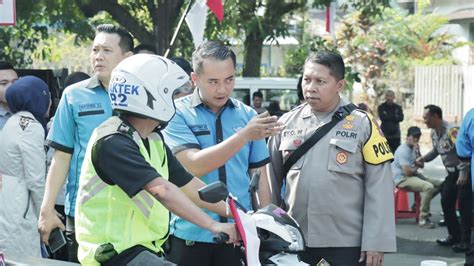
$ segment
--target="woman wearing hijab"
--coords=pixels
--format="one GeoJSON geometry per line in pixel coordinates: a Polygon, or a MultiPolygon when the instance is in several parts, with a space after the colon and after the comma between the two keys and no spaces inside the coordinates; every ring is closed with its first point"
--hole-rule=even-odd
{"type": "Polygon", "coordinates": [[[0,134],[0,246],[5,249],[5,258],[41,257],[40,238],[37,228],[38,215],[43,197],[46,169],[46,157],[44,143],[46,128],[46,119],[50,105],[50,94],[46,83],[40,79],[32,76],[25,76],[11,85],[6,92],[6,100],[13,115],[9,118],[0,134]]]}

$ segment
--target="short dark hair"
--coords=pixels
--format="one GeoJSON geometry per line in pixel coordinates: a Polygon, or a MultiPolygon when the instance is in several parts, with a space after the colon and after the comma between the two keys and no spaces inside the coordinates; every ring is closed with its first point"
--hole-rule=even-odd
{"type": "Polygon", "coordinates": [[[6,61],[0,60],[0,70],[12,70],[16,72],[16,71],[11,63],[10,63],[6,61]]]}
{"type": "Polygon", "coordinates": [[[335,77],[337,81],[344,79],[345,75],[345,67],[344,62],[340,54],[330,51],[320,51],[315,53],[311,53],[305,60],[305,65],[309,62],[324,65],[330,69],[330,74],[335,77]]]}
{"type": "Polygon", "coordinates": [[[210,58],[215,59],[222,61],[227,60],[225,59],[231,58],[233,62],[234,68],[236,67],[236,56],[234,52],[229,47],[219,43],[211,41],[207,41],[200,45],[193,53],[192,61],[193,63],[193,68],[195,72],[199,74],[202,73],[203,63],[204,59],[210,58]]]}
{"type": "Polygon", "coordinates": [[[133,50],[133,39],[131,35],[125,28],[111,24],[102,24],[97,26],[96,30],[96,34],[101,33],[117,34],[120,38],[119,45],[123,53],[128,52],[133,50]]]}
{"type": "Polygon", "coordinates": [[[263,96],[262,92],[258,91],[254,92],[252,95],[252,99],[254,99],[256,97],[263,98],[263,96]]]}
{"type": "Polygon", "coordinates": [[[147,44],[139,44],[133,49],[133,53],[136,54],[138,54],[140,51],[145,50],[150,51],[157,55],[157,51],[155,47],[153,45],[147,44]]]}
{"type": "Polygon", "coordinates": [[[173,57],[169,59],[173,61],[179,66],[190,76],[193,70],[190,64],[187,60],[182,57],[173,57]]]}
{"type": "Polygon", "coordinates": [[[434,115],[436,114],[440,119],[444,118],[442,116],[442,109],[438,106],[431,104],[428,105],[424,107],[424,109],[429,111],[427,112],[431,114],[429,115],[434,115]]]}
{"type": "Polygon", "coordinates": [[[304,97],[302,87],[302,82],[303,76],[301,76],[298,78],[297,89],[297,94],[300,101],[303,101],[304,99],[304,97]]]}
{"type": "Polygon", "coordinates": [[[91,77],[87,74],[83,72],[77,71],[78,72],[73,72],[70,74],[65,78],[64,87],[67,87],[73,84],[90,78],[91,77]]]}

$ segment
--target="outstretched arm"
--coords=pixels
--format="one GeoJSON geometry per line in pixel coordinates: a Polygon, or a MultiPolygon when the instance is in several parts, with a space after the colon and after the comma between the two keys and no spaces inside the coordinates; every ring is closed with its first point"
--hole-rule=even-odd
{"type": "MultiPolygon", "coordinates": [[[[223,224],[215,221],[194,204],[192,200],[185,195],[180,189],[173,184],[163,178],[157,177],[150,182],[145,186],[145,190],[151,194],[169,210],[180,217],[193,223],[214,233],[218,233],[223,232],[229,234],[229,243],[238,242],[237,234],[233,224],[223,224]]],[[[196,185],[196,183],[192,184],[186,184],[190,186],[196,185]]],[[[195,200],[195,196],[191,195],[191,197],[195,200]]],[[[203,204],[203,206],[207,204],[203,204]]]]}
{"type": "Polygon", "coordinates": [[[201,177],[222,166],[246,144],[250,141],[262,139],[271,136],[280,132],[282,128],[278,122],[277,124],[277,117],[268,115],[268,111],[254,117],[245,128],[242,129],[232,136],[218,144],[212,146],[201,150],[195,148],[187,149],[177,153],[176,156],[180,162],[184,165],[187,170],[191,172],[194,176],[201,177]]]}

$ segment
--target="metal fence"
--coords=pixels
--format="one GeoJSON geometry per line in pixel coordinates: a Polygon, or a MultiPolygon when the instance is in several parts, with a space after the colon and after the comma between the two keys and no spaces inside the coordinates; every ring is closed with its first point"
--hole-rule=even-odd
{"type": "Polygon", "coordinates": [[[434,104],[440,106],[443,110],[443,118],[451,122],[459,123],[467,111],[474,107],[474,65],[469,66],[430,66],[416,67],[415,72],[414,104],[413,113],[415,121],[421,119],[424,107],[429,104],[434,104]]]}

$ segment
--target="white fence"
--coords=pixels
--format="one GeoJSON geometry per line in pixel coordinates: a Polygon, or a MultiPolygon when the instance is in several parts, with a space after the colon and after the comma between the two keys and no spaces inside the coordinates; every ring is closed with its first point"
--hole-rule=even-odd
{"type": "Polygon", "coordinates": [[[459,123],[467,111],[474,107],[474,65],[469,66],[430,66],[416,67],[415,72],[414,105],[413,113],[415,120],[421,119],[424,107],[429,104],[434,104],[440,106],[443,110],[443,118],[451,122],[459,123]]]}

